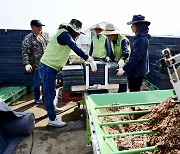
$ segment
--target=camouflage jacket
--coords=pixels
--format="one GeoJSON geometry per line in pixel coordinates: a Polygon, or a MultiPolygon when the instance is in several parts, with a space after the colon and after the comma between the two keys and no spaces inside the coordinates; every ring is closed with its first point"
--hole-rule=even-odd
{"type": "Polygon", "coordinates": [[[40,42],[37,38],[33,33],[33,32],[25,36],[25,37],[22,44],[22,50],[23,64],[25,65],[30,64],[32,66],[33,70],[36,70],[38,67],[39,62],[42,56],[49,41],[47,37],[46,37],[44,33],[42,33],[42,36],[44,40],[43,42],[45,43],[40,42]]]}

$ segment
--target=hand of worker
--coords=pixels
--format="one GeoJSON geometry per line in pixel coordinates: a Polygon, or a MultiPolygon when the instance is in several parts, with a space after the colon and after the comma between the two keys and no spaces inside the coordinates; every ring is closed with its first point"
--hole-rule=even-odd
{"type": "Polygon", "coordinates": [[[89,56],[90,57],[86,60],[89,62],[92,72],[97,72],[97,65],[93,58],[89,56]]]}
{"type": "Polygon", "coordinates": [[[25,68],[28,73],[32,73],[33,70],[31,65],[29,64],[28,63],[25,67],[25,68]]]}
{"type": "Polygon", "coordinates": [[[120,59],[118,63],[120,69],[121,68],[125,65],[125,64],[123,59],[120,59]]]}
{"type": "Polygon", "coordinates": [[[126,72],[122,69],[124,68],[120,68],[116,70],[119,71],[115,74],[118,76],[120,76],[124,74],[126,72]]]}
{"type": "Polygon", "coordinates": [[[106,57],[106,61],[109,62],[112,60],[108,57],[106,57]]]}

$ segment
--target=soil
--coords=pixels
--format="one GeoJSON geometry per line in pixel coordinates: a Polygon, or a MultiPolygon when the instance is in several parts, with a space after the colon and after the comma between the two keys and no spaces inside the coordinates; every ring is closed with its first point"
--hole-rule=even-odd
{"type": "Polygon", "coordinates": [[[110,134],[116,134],[128,132],[132,132],[149,130],[153,130],[157,133],[154,134],[138,136],[130,136],[122,138],[119,138],[115,139],[116,142],[119,149],[120,150],[132,149],[146,147],[155,146],[160,148],[161,150],[152,151],[148,152],[144,152],[144,153],[149,154],[180,154],[180,113],[178,109],[177,104],[174,103],[172,99],[168,99],[158,105],[149,107],[139,107],[117,108],[111,108],[106,110],[106,109],[101,110],[101,113],[108,113],[117,112],[128,111],[147,110],[151,110],[151,112],[147,114],[143,115],[133,115],[104,117],[106,118],[101,119],[106,122],[115,121],[131,120],[142,119],[155,119],[155,121],[153,122],[138,123],[122,125],[110,126],[103,128],[110,134]]]}

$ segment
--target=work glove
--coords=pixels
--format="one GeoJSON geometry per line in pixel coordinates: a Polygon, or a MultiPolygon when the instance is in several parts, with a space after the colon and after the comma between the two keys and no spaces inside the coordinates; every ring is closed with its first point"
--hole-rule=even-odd
{"type": "Polygon", "coordinates": [[[126,72],[122,69],[124,68],[120,68],[116,70],[119,71],[115,74],[118,76],[120,76],[124,74],[126,72]]]}
{"type": "Polygon", "coordinates": [[[125,65],[125,64],[123,59],[120,59],[118,63],[120,69],[121,68],[125,65]]]}
{"type": "Polygon", "coordinates": [[[28,73],[32,73],[33,70],[31,65],[29,64],[28,63],[25,67],[25,68],[28,73]]]}
{"type": "Polygon", "coordinates": [[[89,56],[90,57],[86,60],[89,62],[92,72],[95,72],[93,73],[97,72],[97,65],[93,58],[89,56]]]}
{"type": "Polygon", "coordinates": [[[112,60],[108,57],[106,57],[106,61],[109,62],[112,60]]]}

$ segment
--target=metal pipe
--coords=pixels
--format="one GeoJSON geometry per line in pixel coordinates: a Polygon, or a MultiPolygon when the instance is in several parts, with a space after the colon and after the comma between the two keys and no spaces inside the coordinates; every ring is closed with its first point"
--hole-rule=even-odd
{"type": "Polygon", "coordinates": [[[154,146],[150,147],[148,147],[136,149],[126,150],[114,152],[110,153],[112,154],[131,154],[143,152],[156,150],[160,150],[161,149],[154,146]]]}
{"type": "Polygon", "coordinates": [[[100,123],[99,125],[101,126],[99,127],[112,125],[127,124],[134,123],[147,122],[152,122],[156,120],[153,119],[141,119],[137,120],[130,120],[124,121],[110,122],[100,123]]]}
{"type": "MultiPolygon", "coordinates": [[[[145,106],[150,105],[154,105],[162,103],[160,102],[150,102],[148,103],[143,103],[129,104],[125,104],[121,105],[123,104],[119,105],[111,105],[99,106],[95,107],[95,109],[99,109],[108,108],[116,108],[120,107],[118,108],[122,107],[135,106],[147,105],[145,106]]],[[[119,102],[119,104],[120,104],[120,103],[119,102]]]]}
{"type": "Polygon", "coordinates": [[[112,116],[125,115],[138,114],[146,114],[151,112],[151,110],[146,110],[142,111],[136,111],[122,112],[113,113],[101,114],[96,115],[99,117],[112,116]]]}
{"type": "Polygon", "coordinates": [[[104,140],[108,138],[116,138],[129,136],[140,135],[149,134],[153,134],[156,132],[153,130],[149,130],[145,131],[133,132],[126,133],[116,134],[107,135],[103,136],[103,138],[104,140]]]}

